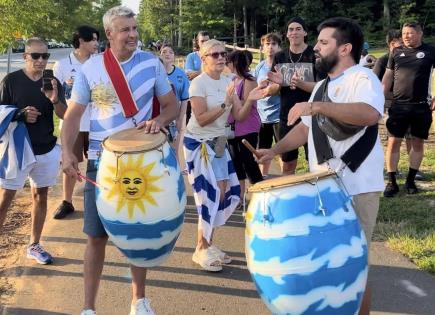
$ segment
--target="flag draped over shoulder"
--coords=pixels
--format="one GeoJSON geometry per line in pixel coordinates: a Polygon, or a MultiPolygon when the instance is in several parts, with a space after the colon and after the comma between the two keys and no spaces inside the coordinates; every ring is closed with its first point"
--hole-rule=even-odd
{"type": "Polygon", "coordinates": [[[201,142],[186,135],[184,139],[184,150],[188,173],[188,179],[193,188],[193,194],[198,213],[201,221],[199,225],[203,231],[203,236],[210,242],[213,227],[224,225],[226,221],[234,211],[240,200],[240,185],[231,158],[227,149],[225,149],[225,155],[228,165],[229,180],[227,185],[223,202],[220,202],[220,191],[212,167],[211,162],[215,157],[215,153],[206,142],[201,142]]]}
{"type": "Polygon", "coordinates": [[[9,105],[2,105],[0,108],[0,178],[5,179],[12,179],[16,178],[18,170],[22,170],[36,162],[36,160],[31,145],[30,140],[26,126],[24,122],[11,121],[18,109],[16,107],[9,105]]]}

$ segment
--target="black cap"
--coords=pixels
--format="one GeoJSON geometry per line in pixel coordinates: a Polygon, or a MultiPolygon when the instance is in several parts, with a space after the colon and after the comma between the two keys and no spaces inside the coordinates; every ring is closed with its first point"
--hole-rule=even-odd
{"type": "Polygon", "coordinates": [[[307,31],[306,25],[304,20],[301,17],[297,16],[292,18],[288,21],[287,27],[292,23],[296,22],[297,23],[301,25],[303,27],[304,31],[307,31]]]}

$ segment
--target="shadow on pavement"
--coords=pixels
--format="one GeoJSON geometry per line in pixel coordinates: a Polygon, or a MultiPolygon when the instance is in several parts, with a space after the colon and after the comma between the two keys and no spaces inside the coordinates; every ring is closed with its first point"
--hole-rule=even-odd
{"type": "MultiPolygon", "coordinates": [[[[243,289],[232,289],[228,287],[184,282],[163,280],[147,279],[147,286],[151,286],[176,289],[215,293],[218,294],[254,298],[258,298],[258,294],[255,290],[243,289]]],[[[201,276],[205,275],[209,277],[221,279],[227,279],[246,282],[251,282],[251,278],[249,272],[245,269],[235,268],[237,267],[226,266],[222,272],[218,273],[208,273],[198,269],[166,267],[160,267],[152,268],[152,270],[180,274],[180,273],[201,276]]],[[[82,278],[83,276],[82,272],[61,271],[56,269],[51,269],[48,267],[15,267],[4,270],[7,274],[19,277],[25,274],[28,277],[36,276],[61,277],[75,277],[82,278]]],[[[101,280],[122,283],[129,283],[132,281],[127,277],[112,276],[103,274],[101,280]]]]}
{"type": "Polygon", "coordinates": [[[435,314],[435,277],[421,271],[421,270],[397,267],[392,267],[380,265],[373,265],[370,267],[369,284],[372,289],[372,311],[378,311],[384,313],[393,313],[421,315],[426,315],[435,314]]]}
{"type": "Polygon", "coordinates": [[[28,314],[35,315],[69,315],[66,313],[54,312],[42,310],[34,309],[15,308],[13,307],[6,307],[1,314],[4,315],[30,315],[28,314]]]}

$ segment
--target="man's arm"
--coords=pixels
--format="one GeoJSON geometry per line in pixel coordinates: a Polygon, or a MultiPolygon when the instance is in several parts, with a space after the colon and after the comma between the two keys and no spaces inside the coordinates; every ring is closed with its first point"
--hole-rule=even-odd
{"type": "Polygon", "coordinates": [[[288,115],[288,124],[292,125],[302,116],[308,116],[316,114],[320,114],[348,124],[363,126],[370,126],[377,123],[381,116],[379,112],[375,108],[368,104],[362,102],[348,103],[317,102],[316,102],[304,102],[300,103],[296,103],[294,107],[291,108],[288,115]]]}
{"type": "Polygon", "coordinates": [[[80,181],[81,179],[77,177],[78,170],[79,172],[77,159],[74,154],[73,151],[74,144],[78,136],[81,117],[84,112],[86,107],[73,101],[71,101],[65,114],[61,132],[62,156],[62,168],[65,173],[69,176],[74,177],[80,181]]]}
{"type": "Polygon", "coordinates": [[[270,149],[261,149],[257,150],[258,155],[257,159],[259,163],[263,164],[264,163],[270,162],[273,158],[275,156],[297,148],[303,145],[307,142],[308,138],[309,128],[301,122],[293,128],[292,128],[290,132],[270,149]]]}
{"type": "Polygon", "coordinates": [[[382,85],[384,94],[386,99],[393,99],[391,91],[391,89],[393,82],[393,70],[387,68],[382,79],[382,85]]]}

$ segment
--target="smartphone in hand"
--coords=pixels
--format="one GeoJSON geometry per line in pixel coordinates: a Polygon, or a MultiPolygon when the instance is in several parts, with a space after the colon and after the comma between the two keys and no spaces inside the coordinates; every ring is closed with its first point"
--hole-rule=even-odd
{"type": "Polygon", "coordinates": [[[43,78],[42,76],[43,84],[43,90],[49,91],[47,90],[53,90],[53,87],[51,81],[54,77],[53,70],[47,69],[43,71],[43,78]]]}

